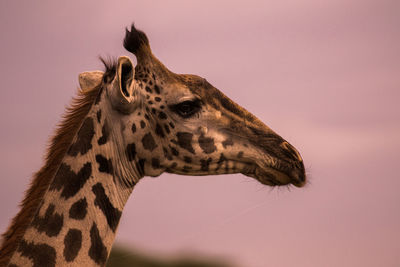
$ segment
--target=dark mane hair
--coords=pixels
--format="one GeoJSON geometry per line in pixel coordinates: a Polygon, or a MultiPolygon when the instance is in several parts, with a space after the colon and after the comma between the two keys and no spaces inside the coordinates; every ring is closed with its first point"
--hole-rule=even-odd
{"type": "MultiPolygon", "coordinates": [[[[74,97],[69,107],[67,107],[64,115],[55,132],[55,134],[51,139],[48,147],[44,165],[39,171],[34,174],[30,187],[26,192],[23,200],[20,205],[21,209],[13,219],[8,229],[2,236],[2,243],[0,249],[0,266],[6,266],[17,247],[17,241],[21,239],[38,208],[43,198],[44,194],[49,186],[65,154],[69,148],[75,135],[81,126],[82,122],[101,93],[103,84],[102,83],[86,93],[78,90],[77,96],[74,97]]],[[[101,59],[106,68],[103,80],[107,78],[114,77],[116,70],[116,64],[115,60],[107,60],[101,59]]]]}

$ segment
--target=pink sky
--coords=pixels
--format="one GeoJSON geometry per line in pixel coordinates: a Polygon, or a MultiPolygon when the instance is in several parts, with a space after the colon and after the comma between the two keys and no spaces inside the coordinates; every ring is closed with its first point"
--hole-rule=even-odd
{"type": "Polygon", "coordinates": [[[1,58],[0,73],[2,84],[0,103],[1,142],[0,165],[2,172],[0,184],[0,232],[4,231],[11,217],[15,215],[32,173],[40,168],[47,140],[76,89],[79,72],[103,68],[97,57],[129,55],[122,47],[124,28],[133,22],[148,34],[154,53],[174,72],[199,74],[256,115],[300,150],[305,161],[311,183],[304,188],[278,189],[271,190],[242,175],[189,177],[165,174],[155,179],[145,178],[136,187],[124,211],[116,241],[145,251],[167,254],[192,252],[229,258],[239,266],[249,267],[372,266],[400,266],[400,176],[398,172],[400,142],[400,2],[396,0],[366,1],[335,0],[329,1],[306,0],[298,1],[268,1],[150,1],[40,1],[0,1],[1,58]]]}

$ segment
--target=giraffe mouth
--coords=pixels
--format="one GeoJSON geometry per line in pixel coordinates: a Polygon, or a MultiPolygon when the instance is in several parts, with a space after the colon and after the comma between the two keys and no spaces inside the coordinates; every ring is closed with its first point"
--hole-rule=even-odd
{"type": "Polygon", "coordinates": [[[275,186],[289,185],[291,184],[297,187],[301,187],[305,185],[305,179],[304,168],[302,164],[299,169],[297,166],[291,168],[285,167],[279,167],[279,164],[274,164],[275,166],[272,165],[260,167],[260,166],[256,164],[251,164],[247,169],[242,172],[245,175],[252,177],[256,179],[264,185],[275,186]]]}

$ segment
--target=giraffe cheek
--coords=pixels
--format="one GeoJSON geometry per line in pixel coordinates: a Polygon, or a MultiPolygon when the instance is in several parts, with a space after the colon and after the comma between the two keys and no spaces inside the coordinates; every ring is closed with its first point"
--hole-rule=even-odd
{"type": "Polygon", "coordinates": [[[203,152],[203,153],[208,154],[213,153],[217,149],[214,142],[214,138],[209,137],[205,137],[202,133],[198,139],[198,141],[199,145],[203,152]]]}

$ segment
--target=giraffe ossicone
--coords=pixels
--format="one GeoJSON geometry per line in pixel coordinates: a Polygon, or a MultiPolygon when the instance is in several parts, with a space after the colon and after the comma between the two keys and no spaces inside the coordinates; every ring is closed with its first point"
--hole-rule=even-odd
{"type": "Polygon", "coordinates": [[[22,203],[22,207],[4,236],[0,252],[0,266],[104,266],[113,243],[123,208],[135,185],[143,176],[158,176],[164,172],[187,175],[201,175],[239,173],[255,178],[263,184],[273,186],[293,184],[299,188],[306,183],[303,161],[297,150],[253,115],[227,97],[203,78],[193,75],[174,73],[164,66],[152,53],[147,36],[133,26],[126,33],[123,46],[137,57],[136,67],[127,56],[120,57],[116,62],[104,62],[106,70],[80,73],[79,77],[80,91],[67,112],[51,143],[44,166],[37,173],[22,203]]]}

